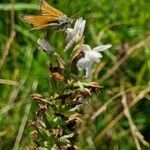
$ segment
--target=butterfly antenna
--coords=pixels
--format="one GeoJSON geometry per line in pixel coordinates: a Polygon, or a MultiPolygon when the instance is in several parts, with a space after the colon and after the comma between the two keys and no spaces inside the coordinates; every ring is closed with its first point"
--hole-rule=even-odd
{"type": "Polygon", "coordinates": [[[71,19],[79,16],[79,15],[83,15],[82,14],[91,10],[91,6],[89,6],[89,7],[85,9],[86,8],[83,8],[79,11],[74,12],[74,13],[75,14],[70,17],[71,19]]]}

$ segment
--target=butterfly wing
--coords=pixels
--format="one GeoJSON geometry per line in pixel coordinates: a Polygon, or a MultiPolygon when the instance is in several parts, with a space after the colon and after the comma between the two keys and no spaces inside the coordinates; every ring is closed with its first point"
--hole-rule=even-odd
{"type": "Polygon", "coordinates": [[[57,17],[65,16],[63,13],[55,8],[50,6],[45,0],[41,0],[40,6],[41,14],[44,15],[52,16],[57,17]]]}
{"type": "Polygon", "coordinates": [[[56,22],[58,19],[59,18],[52,16],[54,17],[50,16],[38,16],[30,15],[26,15],[20,18],[25,22],[29,24],[31,24],[35,27],[32,29],[38,29],[43,28],[50,25],[50,23],[56,22]]]}
{"type": "Polygon", "coordinates": [[[59,24],[60,20],[66,19],[66,15],[64,14],[60,11],[50,6],[45,0],[41,0],[40,7],[41,11],[41,15],[36,16],[34,15],[26,15],[22,17],[21,16],[21,20],[29,24],[31,24],[35,27],[32,29],[39,29],[49,26],[56,28],[60,28],[61,24],[59,24]]]}

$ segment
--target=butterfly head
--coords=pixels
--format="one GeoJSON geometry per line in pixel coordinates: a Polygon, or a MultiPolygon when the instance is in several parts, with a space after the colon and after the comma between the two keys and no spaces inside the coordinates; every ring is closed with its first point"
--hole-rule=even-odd
{"type": "Polygon", "coordinates": [[[69,19],[66,15],[62,17],[59,19],[59,26],[61,29],[65,29],[69,27],[70,27],[73,22],[73,21],[70,17],[69,19]]]}

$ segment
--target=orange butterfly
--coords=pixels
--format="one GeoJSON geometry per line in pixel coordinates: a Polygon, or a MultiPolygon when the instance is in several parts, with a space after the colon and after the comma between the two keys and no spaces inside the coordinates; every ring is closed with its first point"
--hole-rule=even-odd
{"type": "Polygon", "coordinates": [[[51,7],[46,1],[42,0],[41,0],[40,5],[41,15],[26,15],[22,17],[21,16],[21,20],[29,24],[32,24],[34,28],[32,29],[41,29],[46,27],[50,27],[56,29],[64,29],[69,26],[71,25],[72,21],[72,19],[67,17],[67,16],[60,11],[55,8],[51,7]]]}

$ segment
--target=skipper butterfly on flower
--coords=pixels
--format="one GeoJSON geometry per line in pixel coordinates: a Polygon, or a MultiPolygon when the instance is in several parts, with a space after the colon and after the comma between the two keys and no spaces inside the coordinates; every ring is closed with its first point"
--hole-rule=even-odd
{"type": "Polygon", "coordinates": [[[46,1],[42,0],[40,2],[40,6],[41,14],[39,15],[25,15],[21,17],[21,20],[29,24],[32,24],[33,26],[32,30],[35,29],[42,29],[48,27],[58,30],[60,29],[63,30],[71,25],[72,21],[72,19],[67,17],[65,14],[53,7],[49,5],[46,1]]]}

